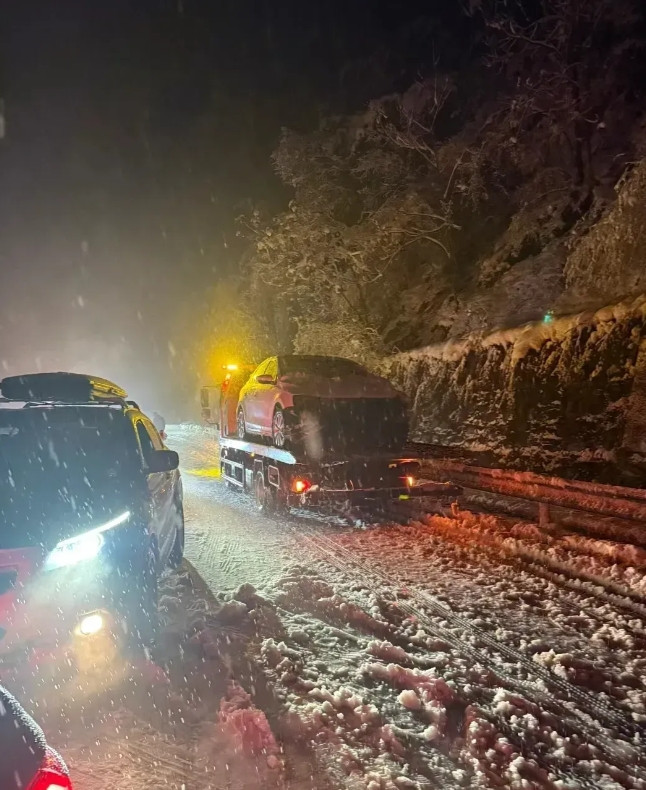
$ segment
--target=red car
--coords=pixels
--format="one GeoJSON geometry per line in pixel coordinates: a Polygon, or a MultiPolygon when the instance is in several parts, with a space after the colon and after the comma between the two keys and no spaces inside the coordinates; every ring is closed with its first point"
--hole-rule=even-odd
{"type": "Polygon", "coordinates": [[[408,415],[403,396],[385,379],[372,373],[354,361],[337,357],[302,355],[287,355],[268,358],[260,364],[240,391],[237,412],[238,437],[244,439],[250,435],[269,438],[277,448],[303,446],[312,457],[325,451],[356,452],[381,449],[385,451],[400,450],[406,440],[408,432],[408,415]]]}
{"type": "Polygon", "coordinates": [[[43,731],[8,691],[0,685],[0,789],[5,790],[73,790],[66,765],[58,754],[47,744],[43,731]]]}

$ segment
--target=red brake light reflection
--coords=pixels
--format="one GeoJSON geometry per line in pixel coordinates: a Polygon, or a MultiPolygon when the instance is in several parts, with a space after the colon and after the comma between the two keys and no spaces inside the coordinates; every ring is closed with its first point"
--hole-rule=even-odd
{"type": "Polygon", "coordinates": [[[33,782],[29,785],[28,790],[72,790],[72,786],[69,778],[62,774],[57,772],[53,772],[49,770],[40,770],[33,782]]]}
{"type": "Polygon", "coordinates": [[[307,492],[312,486],[311,482],[305,479],[297,478],[292,481],[292,490],[294,493],[301,494],[307,492]]]}
{"type": "Polygon", "coordinates": [[[73,790],[71,782],[65,771],[65,769],[57,755],[48,748],[43,761],[37,775],[26,790],[73,790]]]}

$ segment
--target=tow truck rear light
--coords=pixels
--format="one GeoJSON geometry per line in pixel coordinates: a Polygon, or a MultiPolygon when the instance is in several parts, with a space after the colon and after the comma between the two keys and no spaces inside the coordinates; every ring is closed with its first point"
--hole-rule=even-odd
{"type": "Polygon", "coordinates": [[[308,480],[304,478],[295,478],[292,482],[292,491],[297,494],[301,494],[305,493],[312,487],[312,483],[308,480]]]}

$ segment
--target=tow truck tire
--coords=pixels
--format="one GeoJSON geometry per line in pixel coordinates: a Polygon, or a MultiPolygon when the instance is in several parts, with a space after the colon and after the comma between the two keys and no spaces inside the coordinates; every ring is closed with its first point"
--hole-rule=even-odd
{"type": "Polygon", "coordinates": [[[180,500],[174,504],[175,510],[176,532],[175,540],[168,559],[168,564],[171,569],[178,569],[182,563],[184,554],[185,536],[185,520],[184,515],[183,502],[180,500]]]}
{"type": "Polygon", "coordinates": [[[268,486],[266,486],[262,472],[256,472],[254,479],[254,498],[259,512],[263,514],[268,514],[274,512],[274,501],[272,493],[268,486]]]}

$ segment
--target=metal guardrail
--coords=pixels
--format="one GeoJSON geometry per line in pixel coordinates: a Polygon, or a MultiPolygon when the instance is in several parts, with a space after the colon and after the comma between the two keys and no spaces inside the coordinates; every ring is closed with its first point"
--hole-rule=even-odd
{"type": "Polygon", "coordinates": [[[435,480],[452,482],[464,488],[538,503],[539,507],[539,523],[551,521],[550,508],[557,507],[605,517],[611,517],[642,525],[646,536],[646,490],[545,476],[530,472],[511,471],[473,466],[451,459],[428,458],[423,461],[425,471],[435,480]]]}

